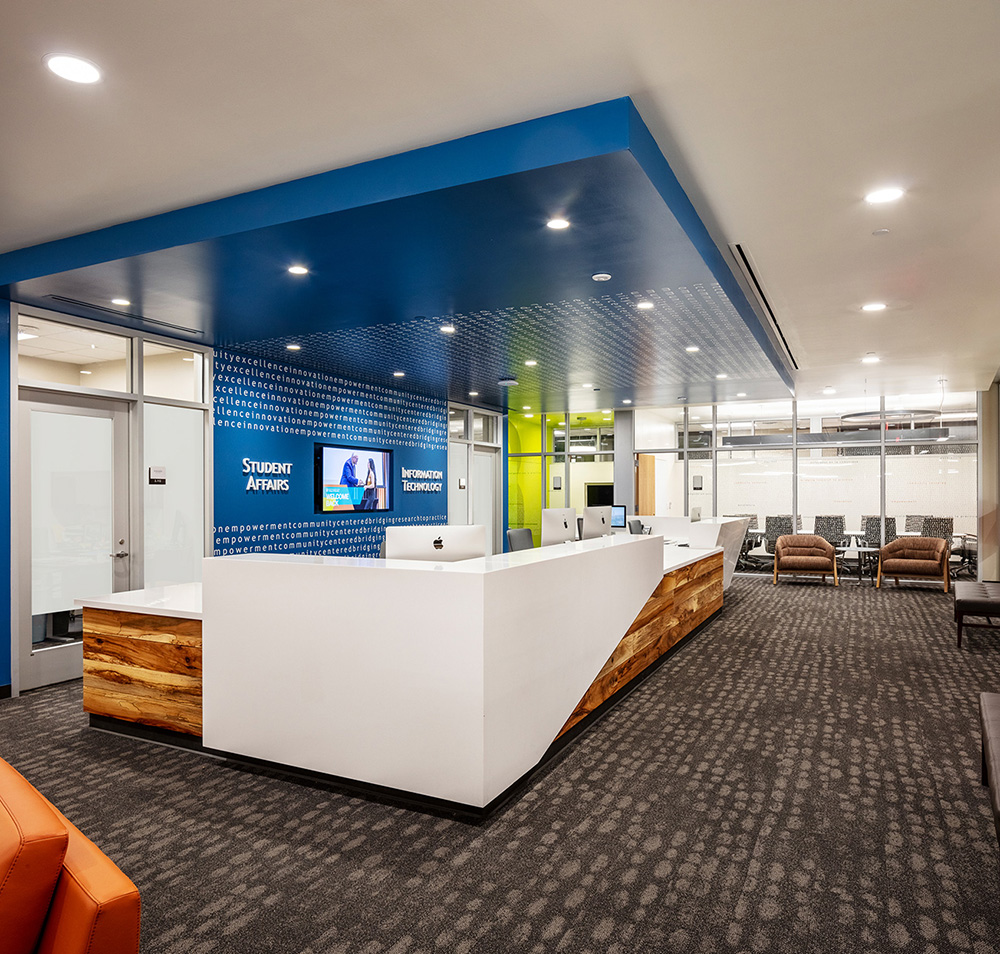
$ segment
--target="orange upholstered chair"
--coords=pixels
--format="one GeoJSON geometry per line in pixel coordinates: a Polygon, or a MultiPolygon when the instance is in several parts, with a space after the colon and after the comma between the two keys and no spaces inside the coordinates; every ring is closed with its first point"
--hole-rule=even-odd
{"type": "Polygon", "coordinates": [[[11,954],[139,954],[140,901],[137,889],[118,867],[7,763],[0,760],[0,923],[3,929],[2,951],[11,954]]]}

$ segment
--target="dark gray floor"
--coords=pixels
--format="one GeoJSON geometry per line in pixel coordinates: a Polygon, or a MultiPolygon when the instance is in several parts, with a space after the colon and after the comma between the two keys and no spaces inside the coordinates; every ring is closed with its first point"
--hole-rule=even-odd
{"type": "Polygon", "coordinates": [[[502,815],[478,828],[241,772],[200,756],[91,731],[81,711],[79,683],[40,691],[0,703],[0,750],[132,876],[143,896],[143,951],[416,954],[420,952],[921,952],[1000,952],[1000,855],[979,770],[978,692],[1000,688],[1000,632],[969,630],[963,650],[956,649],[951,597],[930,587],[890,589],[737,579],[722,614],[635,693],[570,748],[563,759],[502,815]]]}

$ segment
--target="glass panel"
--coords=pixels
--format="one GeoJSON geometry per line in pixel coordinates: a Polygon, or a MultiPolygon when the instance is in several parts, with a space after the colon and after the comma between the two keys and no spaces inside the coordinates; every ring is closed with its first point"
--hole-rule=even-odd
{"type": "Polygon", "coordinates": [[[182,350],[148,342],[143,342],[143,390],[145,395],[188,401],[199,402],[203,401],[203,355],[199,352],[182,350]]]}
{"type": "MultiPolygon", "coordinates": [[[[712,406],[693,406],[688,409],[688,448],[711,448],[714,443],[712,416],[712,406]]],[[[696,457],[703,457],[708,455],[699,453],[696,457]]]]}
{"type": "Polygon", "coordinates": [[[588,506],[611,506],[614,502],[614,478],[613,455],[598,455],[572,459],[570,470],[570,498],[568,506],[576,508],[578,514],[582,514],[583,509],[588,506]]]}
{"type": "MultiPolygon", "coordinates": [[[[825,398],[799,402],[797,409],[800,424],[806,424],[808,433],[803,433],[800,429],[799,441],[820,443],[841,441],[878,443],[880,439],[879,402],[878,398],[858,399],[825,398]]],[[[840,452],[827,451],[836,454],[840,452]]]]}
{"type": "Polygon", "coordinates": [[[565,476],[565,455],[550,455],[545,457],[546,473],[546,489],[545,508],[560,508],[568,506],[568,489],[565,476]]]}
{"type": "MultiPolygon", "coordinates": [[[[717,429],[719,445],[730,446],[766,442],[790,442],[792,430],[792,404],[791,400],[756,403],[719,404],[717,414],[717,429]]],[[[799,424],[800,431],[808,431],[808,422],[800,419],[799,424]]]]}
{"type": "Polygon", "coordinates": [[[637,454],[637,502],[636,511],[637,515],[684,516],[684,471],[682,455],[678,453],[637,454]]]}
{"type": "Polygon", "coordinates": [[[843,545],[844,538],[831,529],[839,526],[842,531],[862,531],[864,516],[880,516],[880,458],[874,455],[863,456],[850,453],[855,448],[844,448],[840,454],[833,448],[799,450],[798,471],[798,501],[803,531],[808,533],[817,532],[836,545],[843,545]],[[817,528],[816,517],[833,518],[823,520],[817,528]]]}
{"type": "Polygon", "coordinates": [[[534,543],[538,546],[540,542],[541,518],[541,475],[542,457],[508,458],[508,527],[513,528],[529,527],[532,531],[534,543]]]}
{"type": "Polygon", "coordinates": [[[888,516],[896,516],[898,529],[925,532],[924,521],[918,518],[931,516],[950,520],[954,534],[977,534],[977,455],[974,448],[968,452],[931,453],[931,446],[907,448],[915,453],[886,457],[886,511],[888,516]]]}
{"type": "Polygon", "coordinates": [[[527,453],[537,453],[541,451],[541,421],[540,416],[533,413],[512,413],[508,415],[508,454],[527,453]]]}
{"type": "MultiPolygon", "coordinates": [[[[767,516],[784,516],[790,518],[792,503],[792,453],[790,449],[775,450],[760,449],[751,451],[719,451],[717,467],[717,500],[720,515],[749,515],[751,519],[750,527],[765,531],[767,516]]],[[[754,551],[764,555],[763,538],[759,537],[754,551]]]]}
{"type": "Polygon", "coordinates": [[[554,414],[547,414],[546,419],[546,429],[547,433],[546,452],[565,453],[566,447],[566,419],[564,415],[554,414]]]}
{"type": "Polygon", "coordinates": [[[204,551],[204,412],[196,409],[148,404],[144,405],[145,543],[145,586],[155,586],[200,581],[204,551]],[[166,483],[150,484],[149,467],[162,466],[166,468],[166,483]]]}
{"type": "Polygon", "coordinates": [[[714,516],[713,507],[712,463],[710,452],[691,452],[688,471],[689,477],[689,515],[704,517],[714,516]]]}
{"type": "Polygon", "coordinates": [[[496,419],[495,416],[478,413],[473,413],[473,441],[492,443],[496,442],[495,429],[495,423],[496,419]]]}
{"type": "Polygon", "coordinates": [[[27,316],[20,316],[18,327],[18,377],[21,382],[30,381],[124,392],[130,391],[129,354],[129,339],[88,329],[27,316]]]}
{"type": "Polygon", "coordinates": [[[448,414],[448,430],[449,438],[456,439],[467,439],[467,419],[468,415],[466,410],[449,407],[448,414]]]}
{"type": "Polygon", "coordinates": [[[45,620],[39,623],[38,617],[75,610],[74,599],[112,593],[113,511],[113,424],[111,419],[33,410],[31,414],[31,502],[32,548],[31,559],[33,642],[46,638],[45,620]]]}
{"type": "Polygon", "coordinates": [[[659,409],[637,409],[634,413],[635,444],[636,450],[680,447],[683,427],[683,407],[659,409]]]}

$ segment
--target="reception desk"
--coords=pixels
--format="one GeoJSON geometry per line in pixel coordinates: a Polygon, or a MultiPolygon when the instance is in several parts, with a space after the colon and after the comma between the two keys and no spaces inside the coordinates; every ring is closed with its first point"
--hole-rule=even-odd
{"type": "MultiPolygon", "coordinates": [[[[202,586],[200,675],[202,743],[211,752],[299,770],[472,813],[488,813],[563,740],[722,606],[722,553],[665,546],[661,537],[621,535],[449,564],[371,559],[258,554],[206,559],[202,586]]],[[[145,591],[83,601],[85,655],[93,661],[84,686],[85,708],[108,719],[105,684],[113,681],[134,706],[119,706],[109,718],[165,728],[160,699],[144,714],[147,695],[122,684],[135,677],[147,688],[158,679],[124,666],[126,652],[151,660],[147,646],[108,647],[109,612],[170,619],[177,606],[164,593],[144,601],[145,591]]],[[[160,682],[169,698],[186,676],[168,672],[160,682]]]]}

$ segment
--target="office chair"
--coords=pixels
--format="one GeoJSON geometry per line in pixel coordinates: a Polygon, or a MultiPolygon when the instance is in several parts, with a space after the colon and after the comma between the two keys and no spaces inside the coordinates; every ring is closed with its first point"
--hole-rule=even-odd
{"type": "Polygon", "coordinates": [[[817,515],[814,519],[814,534],[820,536],[835,547],[843,546],[847,543],[846,530],[846,521],[844,515],[817,515]]]}
{"type": "Polygon", "coordinates": [[[927,519],[925,515],[905,515],[905,521],[904,530],[909,533],[915,532],[923,534],[923,523],[927,519]]]}
{"type": "Polygon", "coordinates": [[[644,528],[642,523],[638,518],[628,519],[628,528],[630,534],[644,534],[644,528]]]}
{"type": "Polygon", "coordinates": [[[529,528],[512,528],[507,530],[508,551],[513,551],[534,549],[532,530],[529,528]]]}

